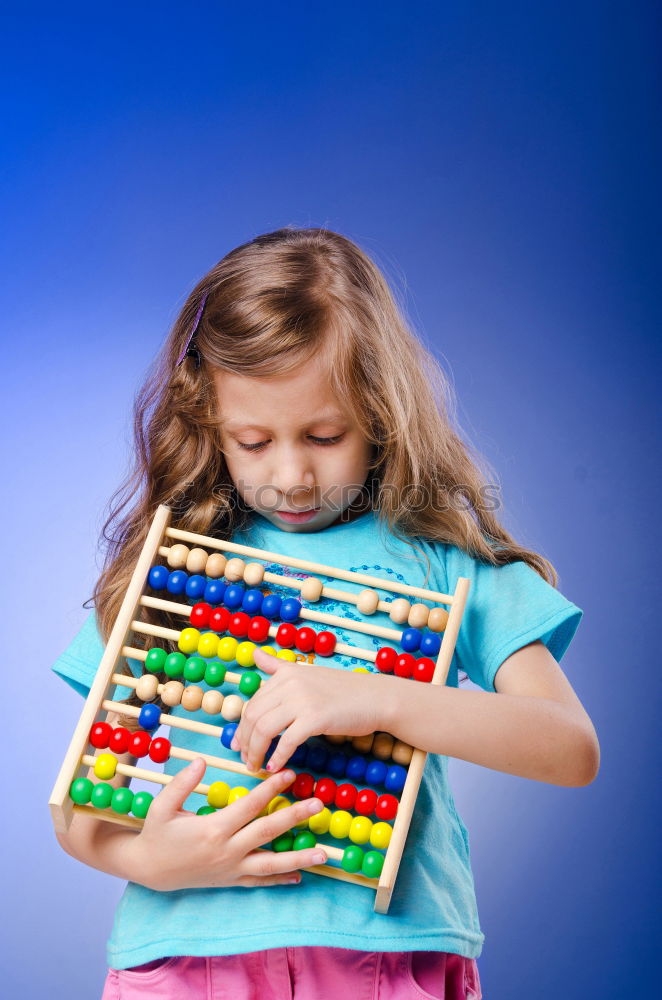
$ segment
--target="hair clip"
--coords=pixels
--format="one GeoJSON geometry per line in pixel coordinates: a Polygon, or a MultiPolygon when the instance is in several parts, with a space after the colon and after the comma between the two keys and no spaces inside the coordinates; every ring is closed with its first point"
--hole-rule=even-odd
{"type": "MultiPolygon", "coordinates": [[[[193,352],[189,350],[192,339],[198,327],[207,299],[209,293],[206,292],[201,302],[194,320],[193,325],[185,345],[176,362],[175,367],[178,367],[189,353],[193,356],[193,352]]],[[[197,362],[196,367],[199,367],[200,359],[199,351],[195,350],[195,355],[197,355],[197,362]]]]}

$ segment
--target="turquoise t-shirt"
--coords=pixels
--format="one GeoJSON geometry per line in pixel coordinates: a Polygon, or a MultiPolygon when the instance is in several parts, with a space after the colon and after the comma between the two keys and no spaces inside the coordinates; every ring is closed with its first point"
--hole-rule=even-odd
{"type": "MultiPolygon", "coordinates": [[[[479,922],[467,831],[455,807],[447,773],[448,757],[429,753],[388,915],[375,913],[373,890],[303,871],[300,886],[193,889],[159,892],[129,881],[119,903],[107,949],[108,965],[120,969],[170,955],[227,955],[285,946],[331,946],[370,951],[439,950],[474,958],[480,956],[484,938],[479,922]]],[[[460,575],[472,581],[447,684],[457,687],[459,670],[486,691],[494,692],[494,677],[501,663],[518,648],[539,638],[560,662],[584,613],[522,561],[496,568],[477,561],[455,546],[418,539],[415,548],[388,534],[372,511],[354,520],[311,533],[284,533],[258,514],[234,540],[270,551],[451,594],[460,575]]],[[[84,696],[88,692],[103,651],[93,611],[52,669],[84,696]]],[[[237,759],[216,739],[178,730],[177,744],[199,751],[237,759]]],[[[315,608],[393,627],[383,611],[366,618],[354,608],[323,597],[315,608]]],[[[384,641],[348,630],[336,630],[342,642],[379,647],[384,641]]],[[[339,655],[328,664],[345,669],[372,664],[339,655]]],[[[308,574],[269,563],[270,570],[301,579],[308,574]]],[[[195,811],[203,802],[201,795],[191,794],[184,807],[195,811]]],[[[226,778],[221,770],[207,768],[205,782],[226,778]]],[[[172,712],[209,722],[204,712],[187,713],[179,706],[172,712]]],[[[166,773],[175,774],[186,762],[171,760],[165,764],[166,773]]],[[[346,592],[364,589],[358,584],[333,581],[346,592]]],[[[232,775],[232,784],[254,785],[254,779],[232,775]]],[[[133,671],[140,674],[141,664],[129,661],[133,671]]],[[[380,597],[392,599],[392,591],[381,591],[380,597]]],[[[232,684],[219,690],[232,693],[232,684]]]]}

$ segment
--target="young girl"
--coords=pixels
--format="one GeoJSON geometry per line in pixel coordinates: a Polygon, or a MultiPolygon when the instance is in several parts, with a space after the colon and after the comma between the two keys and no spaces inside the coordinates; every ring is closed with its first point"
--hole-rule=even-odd
{"type": "MultiPolygon", "coordinates": [[[[451,593],[459,576],[470,577],[469,597],[447,683],[438,688],[362,669],[346,655],[314,668],[255,652],[263,683],[241,717],[234,745],[251,771],[261,768],[275,739],[266,781],[244,780],[251,793],[211,815],[197,816],[196,783],[224,778],[198,758],[184,768],[179,760],[165,764],[174,779],[156,796],[140,833],[78,813],[60,842],[66,851],[87,864],[127,880],[110,937],[104,998],[328,998],[349,990],[356,1000],[481,997],[477,965],[484,938],[478,919],[467,831],[455,808],[447,774],[448,755],[534,780],[569,786],[587,785],[597,773],[600,752],[592,723],[558,665],[583,613],[556,590],[556,573],[543,557],[517,544],[494,516],[494,496],[447,416],[448,387],[439,367],[407,327],[378,268],[353,242],[329,230],[286,228],[257,238],[227,254],[192,291],[136,403],[136,466],[103,531],[111,544],[93,598],[95,609],[53,669],[84,695],[88,691],[152,516],[160,502],[172,506],[174,526],[420,587],[451,593]],[[279,853],[256,850],[323,808],[319,799],[306,800],[260,818],[265,806],[294,780],[287,760],[310,735],[362,735],[381,730],[430,752],[389,912],[374,913],[374,896],[362,887],[305,872],[325,857],[317,848],[279,853]],[[458,688],[460,670],[481,690],[458,688]]],[[[199,752],[219,753],[219,741],[183,731],[177,742],[199,752]]],[[[323,597],[319,610],[335,612],[337,604],[323,597]]],[[[126,669],[140,674],[141,663],[128,659],[126,669]]],[[[393,626],[379,611],[369,621],[393,626]]],[[[133,703],[130,688],[115,693],[133,703]]]]}

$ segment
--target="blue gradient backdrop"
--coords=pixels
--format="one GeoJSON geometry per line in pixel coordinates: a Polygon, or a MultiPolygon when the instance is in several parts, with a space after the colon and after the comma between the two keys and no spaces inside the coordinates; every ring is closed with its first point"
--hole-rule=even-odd
{"type": "Polygon", "coordinates": [[[587,789],[566,789],[520,779],[457,761],[450,762],[458,806],[469,828],[480,913],[486,941],[479,963],[486,999],[579,1000],[653,996],[658,983],[656,890],[659,880],[654,788],[659,784],[654,728],[659,714],[659,599],[652,541],[658,524],[654,402],[658,327],[653,279],[659,263],[659,147],[654,4],[546,1],[540,4],[253,4],[243,14],[230,4],[27,5],[3,16],[2,315],[5,358],[12,358],[2,392],[5,416],[4,538],[11,617],[3,694],[3,798],[12,805],[3,824],[3,866],[6,876],[2,969],[7,997],[97,998],[105,971],[104,946],[122,884],[65,856],[52,836],[46,800],[81,703],[48,669],[79,626],[99,566],[95,551],[104,505],[127,467],[132,394],[190,288],[230,247],[283,224],[325,225],[358,240],[403,291],[411,321],[442,360],[458,392],[460,426],[499,471],[506,526],[557,565],[561,590],[586,612],[563,666],[596,725],[602,748],[602,772],[587,789]]]}

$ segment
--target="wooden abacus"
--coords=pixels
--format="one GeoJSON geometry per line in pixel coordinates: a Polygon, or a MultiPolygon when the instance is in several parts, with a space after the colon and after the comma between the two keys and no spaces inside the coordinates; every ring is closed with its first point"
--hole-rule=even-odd
{"type": "MultiPolygon", "coordinates": [[[[219,738],[227,750],[246,702],[238,694],[221,694],[220,684],[235,683],[249,698],[262,682],[250,650],[269,636],[283,647],[276,655],[293,660],[331,657],[335,653],[375,664],[381,672],[439,685],[446,682],[468,593],[469,579],[458,578],[453,596],[169,527],[171,509],[163,504],[157,509],[49,800],[55,830],[65,833],[75,812],[92,812],[100,818],[140,829],[153,795],[85,778],[89,767],[98,778],[122,775],[166,786],[173,776],[119,762],[112,753],[90,754],[88,748],[113,750],[163,763],[170,757],[188,761],[200,756],[213,768],[264,781],[268,771],[252,772],[237,760],[192,751],[151,734],[161,725],[169,726],[172,738],[179,728],[219,738]],[[353,605],[364,615],[386,611],[395,625],[408,625],[404,632],[303,607],[325,596],[353,605]],[[386,646],[376,652],[365,647],[338,643],[330,625],[399,643],[405,652],[386,646]],[[140,607],[159,609],[189,620],[180,631],[140,621],[140,607]],[[223,726],[161,712],[153,702],[158,693],[163,704],[222,717],[223,726]],[[129,644],[130,632],[177,642],[179,652],[169,653],[157,646],[138,650],[129,644]],[[262,562],[245,563],[241,556],[287,566],[313,574],[303,580],[268,572],[262,562]],[[108,697],[112,684],[134,688],[144,707],[130,706],[108,697]],[[131,734],[104,721],[110,712],[137,718],[142,728],[131,734]],[[138,679],[118,671],[121,656],[145,662],[145,671],[138,679]],[[360,584],[367,589],[352,594],[328,585],[314,574],[360,584]],[[262,583],[300,591],[301,601],[262,592],[262,583]],[[146,588],[195,601],[193,605],[149,595],[146,588]],[[324,632],[293,625],[294,620],[324,624],[324,632]],[[207,681],[207,692],[193,683],[186,685],[179,679],[207,681]],[[405,596],[381,600],[378,589],[405,596]],[[223,663],[235,661],[244,671],[228,671],[223,663]],[[408,602],[408,596],[450,608],[408,602]],[[162,684],[155,675],[165,669],[171,679],[162,684]],[[162,555],[170,568],[153,563],[162,555]],[[436,654],[416,658],[412,651],[436,654]],[[269,621],[281,616],[279,627],[269,621]],[[195,625],[210,629],[202,634],[195,625]]],[[[374,910],[387,913],[428,754],[380,732],[363,738],[322,736],[323,744],[307,741],[288,762],[298,775],[290,789],[296,798],[320,797],[326,807],[307,822],[310,827],[272,849],[308,847],[317,841],[327,854],[328,862],[305,870],[368,887],[376,892],[374,910]],[[313,776],[296,768],[304,759],[311,770],[323,772],[326,764],[337,778],[342,775],[387,788],[385,794],[313,776]],[[372,752],[373,761],[324,748],[349,740],[360,755],[372,752]],[[318,839],[325,834],[351,843],[343,849],[318,839]],[[327,806],[333,804],[342,807],[332,814],[327,806]],[[380,822],[367,818],[373,812],[380,822]]],[[[208,812],[232,802],[247,788],[230,789],[225,782],[197,785],[193,792],[206,796],[208,804],[197,812],[208,812]]],[[[270,803],[268,811],[290,803],[281,795],[270,803]]]]}

